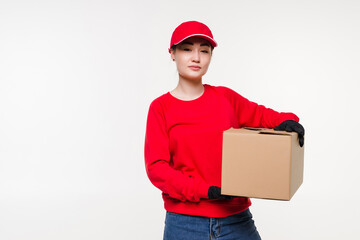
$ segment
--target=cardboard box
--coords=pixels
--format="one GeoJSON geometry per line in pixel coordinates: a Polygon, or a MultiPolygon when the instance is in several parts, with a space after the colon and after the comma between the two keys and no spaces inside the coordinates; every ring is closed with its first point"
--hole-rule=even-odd
{"type": "Polygon", "coordinates": [[[221,181],[221,193],[227,195],[252,197],[253,198],[259,198],[283,200],[290,200],[302,183],[303,179],[304,153],[304,147],[299,146],[297,132],[276,131],[272,129],[260,128],[243,128],[239,129],[231,128],[223,132],[222,170],[221,181]]]}

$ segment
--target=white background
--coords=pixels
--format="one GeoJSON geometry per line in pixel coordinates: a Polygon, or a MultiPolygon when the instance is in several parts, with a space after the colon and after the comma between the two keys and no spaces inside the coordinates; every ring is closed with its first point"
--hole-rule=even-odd
{"type": "Polygon", "coordinates": [[[164,210],[160,191],[153,186],[146,176],[143,153],[146,120],[149,103],[155,98],[175,88],[178,80],[176,68],[167,51],[172,31],[182,22],[190,20],[202,21],[210,27],[219,46],[215,49],[209,70],[203,79],[203,83],[230,87],[248,99],[280,111],[290,111],[297,114],[306,130],[304,183],[290,202],[254,199],[251,209],[256,224],[263,239],[289,240],[318,239],[355,239],[359,237],[359,150],[360,30],[360,1],[354,1],[204,1],[114,1],[78,1],[2,1],[0,3],[0,239],[4,240],[153,239],[161,239],[164,225],[164,210]]]}

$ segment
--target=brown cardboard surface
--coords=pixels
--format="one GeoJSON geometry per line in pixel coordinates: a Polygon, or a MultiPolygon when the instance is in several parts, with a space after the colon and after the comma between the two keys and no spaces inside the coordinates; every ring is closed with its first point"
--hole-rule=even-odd
{"type": "Polygon", "coordinates": [[[280,131],[276,131],[272,129],[256,128],[243,128],[239,129],[231,128],[223,132],[222,172],[221,186],[222,190],[222,194],[238,196],[284,200],[290,200],[302,183],[303,181],[303,170],[304,148],[299,146],[297,133],[293,132],[280,131]]]}

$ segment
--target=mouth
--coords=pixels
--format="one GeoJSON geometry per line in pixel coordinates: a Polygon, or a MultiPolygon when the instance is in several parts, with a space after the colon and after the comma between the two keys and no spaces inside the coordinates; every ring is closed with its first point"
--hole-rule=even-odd
{"type": "Polygon", "coordinates": [[[193,65],[188,67],[191,69],[197,71],[201,69],[201,68],[202,67],[193,65]]]}

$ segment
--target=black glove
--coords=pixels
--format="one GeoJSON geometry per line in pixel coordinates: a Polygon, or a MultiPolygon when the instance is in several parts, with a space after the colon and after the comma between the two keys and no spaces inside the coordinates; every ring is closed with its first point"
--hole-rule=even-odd
{"type": "Polygon", "coordinates": [[[212,186],[210,187],[209,187],[208,191],[208,195],[209,199],[221,199],[230,200],[234,198],[234,196],[222,195],[221,194],[221,188],[216,186],[212,186]]]}
{"type": "Polygon", "coordinates": [[[284,130],[288,132],[297,132],[298,134],[299,139],[299,143],[301,147],[304,145],[304,138],[305,130],[301,124],[293,120],[287,120],[285,121],[284,121],[279,125],[274,128],[274,130],[284,130]]]}

